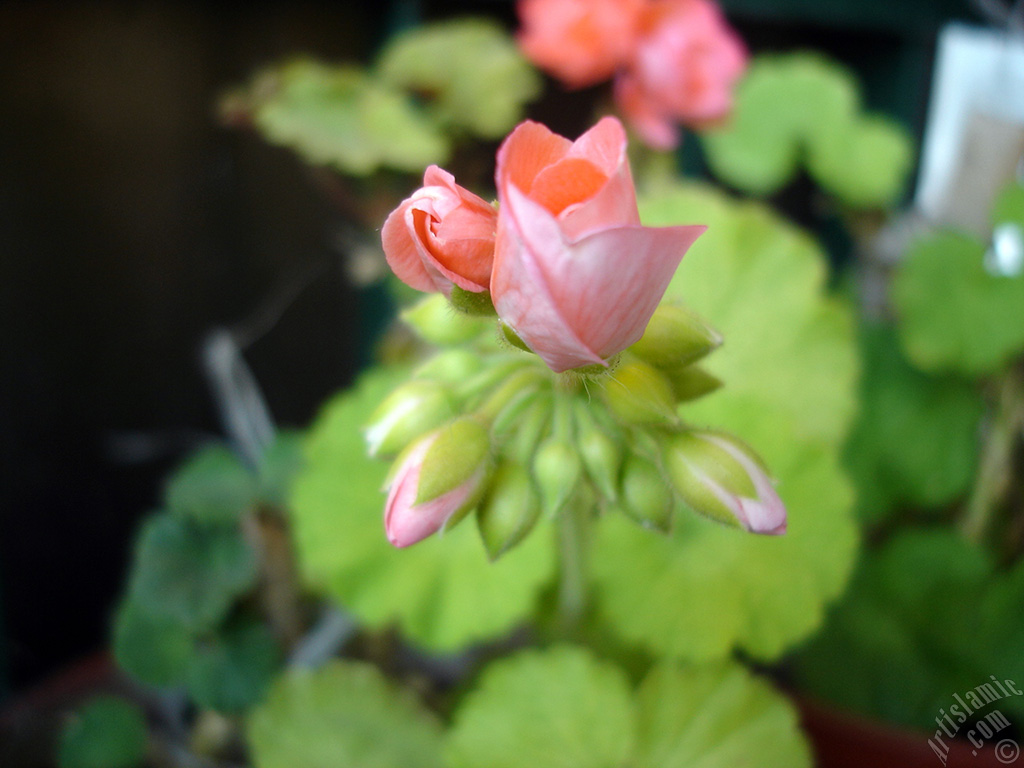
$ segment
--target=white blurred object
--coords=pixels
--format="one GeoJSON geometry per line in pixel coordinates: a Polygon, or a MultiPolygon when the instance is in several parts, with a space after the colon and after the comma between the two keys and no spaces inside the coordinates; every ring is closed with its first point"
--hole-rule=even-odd
{"type": "Polygon", "coordinates": [[[1024,156],[1024,36],[1012,23],[1004,30],[980,28],[951,23],[941,31],[915,203],[927,219],[935,223],[964,229],[986,239],[992,233],[989,215],[995,195],[1012,180],[1019,177],[1024,156]]]}

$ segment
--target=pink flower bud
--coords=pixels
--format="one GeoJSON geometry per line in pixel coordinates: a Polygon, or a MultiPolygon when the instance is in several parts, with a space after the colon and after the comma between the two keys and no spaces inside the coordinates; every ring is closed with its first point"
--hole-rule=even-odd
{"type": "Polygon", "coordinates": [[[677,122],[698,127],[721,120],[731,112],[733,87],[745,70],[747,61],[746,49],[738,35],[728,25],[716,4],[711,0],[655,0],[648,4],[640,22],[640,33],[628,64],[617,76],[615,84],[616,103],[643,139],[652,146],[664,149],[674,148],[679,142],[677,122]]]}
{"type": "Polygon", "coordinates": [[[555,372],[594,364],[607,365],[607,359],[639,340],[686,250],[704,230],[704,226],[641,227],[635,192],[626,154],[626,135],[619,121],[608,116],[573,143],[537,123],[527,121],[517,127],[498,150],[496,178],[500,208],[494,265],[490,283],[491,297],[500,318],[555,372]]]}
{"type": "Polygon", "coordinates": [[[609,79],[632,53],[639,19],[646,0],[519,0],[518,11],[522,26],[518,40],[524,54],[534,63],[571,87],[583,87],[609,79]]]}
{"type": "Polygon", "coordinates": [[[382,244],[388,264],[401,280],[417,290],[450,294],[453,285],[474,293],[487,290],[492,266],[497,212],[485,200],[456,184],[452,175],[436,166],[429,166],[424,175],[424,185],[389,215],[382,229],[382,244]]]}
{"type": "Polygon", "coordinates": [[[385,530],[389,541],[396,547],[406,547],[416,543],[458,520],[477,503],[487,474],[488,464],[489,437],[485,428],[471,418],[463,417],[426,435],[411,446],[396,462],[391,474],[390,485],[384,513],[385,530]]]}
{"type": "Polygon", "coordinates": [[[787,524],[786,508],[776,491],[764,465],[751,448],[733,436],[715,432],[691,431],[674,435],[665,446],[664,461],[667,474],[680,497],[693,510],[725,524],[742,528],[753,533],[776,535],[785,533],[787,524]]]}

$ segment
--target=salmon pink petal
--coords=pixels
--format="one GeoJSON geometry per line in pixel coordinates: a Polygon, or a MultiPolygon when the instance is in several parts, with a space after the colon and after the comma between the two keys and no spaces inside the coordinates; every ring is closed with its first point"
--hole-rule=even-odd
{"type": "Polygon", "coordinates": [[[518,11],[522,26],[518,39],[524,55],[570,87],[582,87],[606,80],[625,62],[633,48],[638,23],[646,0],[519,0],[518,11]]]}
{"type": "Polygon", "coordinates": [[[546,209],[510,185],[505,199],[491,286],[492,296],[498,315],[556,372],[592,364],[605,364],[605,360],[640,338],[686,250],[705,228],[700,226],[651,228],[634,225],[601,229],[574,241],[568,239],[557,221],[546,209]]]}
{"type": "Polygon", "coordinates": [[[614,97],[616,103],[634,130],[647,145],[660,150],[672,150],[680,144],[680,132],[677,126],[646,97],[635,78],[626,73],[616,76],[614,87],[614,97]]]}
{"type": "Polygon", "coordinates": [[[382,244],[388,265],[399,278],[414,289],[428,292],[437,290],[434,280],[427,268],[419,241],[414,235],[415,227],[409,224],[416,202],[409,198],[387,217],[381,232],[382,244]]]}
{"type": "Polygon", "coordinates": [[[538,173],[566,156],[573,144],[569,140],[552,132],[542,124],[527,120],[516,127],[502,143],[497,156],[498,174],[525,191],[531,190],[538,173]]]}

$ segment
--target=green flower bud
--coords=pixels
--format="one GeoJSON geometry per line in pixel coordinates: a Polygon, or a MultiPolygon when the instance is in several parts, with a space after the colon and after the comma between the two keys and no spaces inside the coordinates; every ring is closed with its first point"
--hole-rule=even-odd
{"type": "Polygon", "coordinates": [[[452,306],[461,313],[472,316],[492,317],[496,315],[489,291],[472,292],[453,284],[449,300],[452,306]]]}
{"type": "Polygon", "coordinates": [[[735,437],[721,433],[693,430],[672,435],[666,440],[663,453],[666,472],[678,494],[694,511],[730,526],[739,527],[755,533],[780,534],[786,531],[786,508],[775,491],[764,464],[751,448],[735,437]]]}
{"type": "Polygon", "coordinates": [[[503,322],[499,321],[499,327],[503,338],[514,347],[523,351],[533,353],[530,348],[515,332],[510,326],[503,322]]]}
{"type": "Polygon", "coordinates": [[[620,421],[629,424],[675,424],[679,421],[675,409],[675,400],[669,380],[658,369],[634,357],[620,365],[601,390],[603,398],[610,409],[620,421]]]}
{"type": "Polygon", "coordinates": [[[697,399],[717,390],[723,385],[722,381],[699,366],[684,366],[676,368],[663,369],[666,376],[670,382],[673,393],[677,402],[687,402],[697,399]]]}
{"type": "Polygon", "coordinates": [[[424,363],[415,371],[414,378],[433,380],[449,384],[461,384],[481,370],[483,363],[479,355],[466,349],[450,349],[439,352],[424,363]]]}
{"type": "Polygon", "coordinates": [[[416,500],[417,504],[437,498],[462,485],[477,473],[482,465],[488,463],[490,452],[490,436],[485,426],[472,416],[462,416],[436,430],[437,436],[423,460],[416,500]]]}
{"type": "Polygon", "coordinates": [[[455,414],[447,388],[438,382],[419,380],[411,380],[391,392],[377,408],[364,428],[364,435],[371,456],[394,456],[418,437],[452,418],[455,414]]]}
{"type": "Polygon", "coordinates": [[[478,527],[486,550],[492,562],[522,541],[534,527],[540,515],[540,501],[526,469],[519,463],[512,461],[503,461],[497,468],[477,512],[478,527]]]}
{"type": "Polygon", "coordinates": [[[573,492],[581,476],[582,466],[579,454],[569,441],[552,436],[540,443],[533,458],[532,466],[533,476],[538,488],[542,507],[545,513],[552,516],[559,512],[573,492]]]}
{"type": "Polygon", "coordinates": [[[413,328],[419,336],[428,342],[442,346],[458,345],[473,339],[490,326],[489,322],[453,310],[452,305],[440,294],[433,294],[407,309],[402,311],[401,318],[413,328]]]}
{"type": "Polygon", "coordinates": [[[508,438],[507,445],[503,452],[507,456],[514,458],[525,466],[532,466],[533,457],[542,438],[550,433],[553,408],[553,400],[549,397],[542,397],[533,403],[532,407],[524,411],[517,423],[515,430],[508,438]]]}
{"type": "Polygon", "coordinates": [[[665,532],[670,529],[673,504],[673,492],[657,466],[652,462],[637,454],[631,454],[625,459],[622,474],[620,507],[625,514],[643,526],[665,532]]]}
{"type": "Polygon", "coordinates": [[[589,406],[581,400],[577,400],[575,416],[577,427],[577,444],[582,462],[587,474],[600,493],[609,500],[615,500],[618,496],[617,481],[622,460],[622,452],[621,435],[617,435],[618,439],[613,439],[609,434],[610,428],[598,426],[589,406]]]}
{"type": "Polygon", "coordinates": [[[668,303],[659,305],[641,338],[630,347],[630,351],[648,362],[660,367],[685,365],[695,362],[719,347],[723,340],[721,335],[689,309],[668,303]]]}

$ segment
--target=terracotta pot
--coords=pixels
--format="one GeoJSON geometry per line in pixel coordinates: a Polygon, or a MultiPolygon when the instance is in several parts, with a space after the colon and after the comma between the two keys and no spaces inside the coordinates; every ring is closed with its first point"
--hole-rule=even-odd
{"type": "Polygon", "coordinates": [[[813,745],[818,768],[941,768],[1002,768],[1009,765],[1024,768],[1024,761],[1012,735],[997,734],[979,750],[965,739],[944,739],[949,748],[945,763],[928,743],[934,734],[903,729],[837,710],[824,703],[797,697],[796,702],[801,713],[803,727],[813,745]],[[996,750],[996,745],[1008,738],[1014,742],[996,750]]]}

